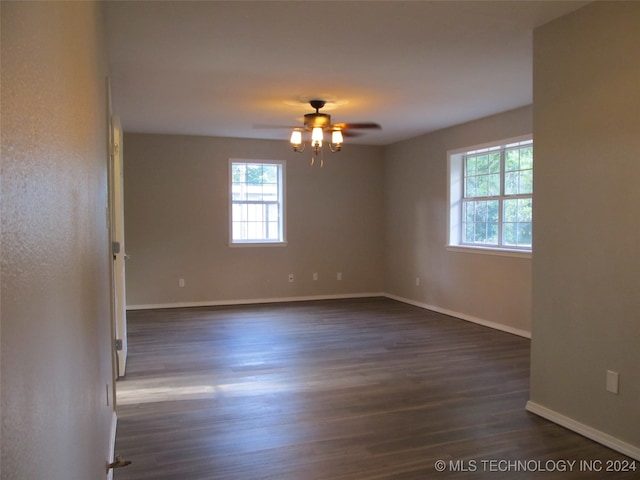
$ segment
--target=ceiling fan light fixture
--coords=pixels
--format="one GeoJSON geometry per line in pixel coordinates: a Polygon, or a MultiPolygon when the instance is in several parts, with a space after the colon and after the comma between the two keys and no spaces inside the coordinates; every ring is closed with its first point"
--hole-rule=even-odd
{"type": "Polygon", "coordinates": [[[335,147],[338,151],[341,147],[343,142],[343,138],[341,130],[337,129],[336,129],[332,131],[332,138],[331,142],[335,147]]]}
{"type": "Polygon", "coordinates": [[[323,132],[321,127],[314,127],[312,130],[312,142],[314,145],[322,146],[323,136],[323,132]]]}
{"type": "Polygon", "coordinates": [[[321,127],[314,127],[312,130],[312,136],[311,143],[315,154],[317,155],[322,147],[323,137],[323,131],[321,127]]]}
{"type": "MultiPolygon", "coordinates": [[[[324,136],[324,132],[331,133],[331,139],[328,143],[329,150],[333,153],[341,151],[343,140],[343,130],[380,128],[379,124],[371,122],[361,123],[340,123],[332,124],[330,115],[324,113],[320,113],[319,109],[325,106],[325,100],[312,100],[308,103],[315,109],[315,113],[304,114],[304,127],[295,127],[292,132],[290,139],[294,152],[300,152],[304,151],[306,144],[303,140],[303,133],[311,131],[311,141],[309,142],[314,153],[311,163],[314,164],[316,158],[322,151],[324,136]]],[[[319,165],[323,165],[322,158],[319,165]]]]}
{"type": "Polygon", "coordinates": [[[294,129],[291,135],[290,142],[292,144],[294,151],[299,152],[303,151],[304,150],[305,144],[302,143],[302,131],[298,129],[294,129]]]}

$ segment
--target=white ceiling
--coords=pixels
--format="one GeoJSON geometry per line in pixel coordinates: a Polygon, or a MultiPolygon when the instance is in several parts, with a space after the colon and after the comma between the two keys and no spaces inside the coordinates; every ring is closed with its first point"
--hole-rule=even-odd
{"type": "Polygon", "coordinates": [[[378,122],[382,130],[368,130],[347,142],[382,145],[532,103],[532,29],[589,2],[576,1],[223,1],[107,2],[107,23],[113,108],[126,131],[256,138],[289,139],[289,129],[255,128],[259,125],[297,125],[312,108],[301,100],[317,97],[331,101],[327,108],[334,122],[378,122]]]}

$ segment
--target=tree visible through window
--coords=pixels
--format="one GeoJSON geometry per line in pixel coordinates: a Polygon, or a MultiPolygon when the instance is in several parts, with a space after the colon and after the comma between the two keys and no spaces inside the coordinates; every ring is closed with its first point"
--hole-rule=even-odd
{"type": "Polygon", "coordinates": [[[533,144],[531,140],[501,146],[497,146],[468,152],[462,156],[463,192],[461,215],[461,244],[526,249],[532,249],[533,144]]]}
{"type": "Polygon", "coordinates": [[[284,243],[283,162],[269,162],[231,161],[231,243],[284,243]]]}

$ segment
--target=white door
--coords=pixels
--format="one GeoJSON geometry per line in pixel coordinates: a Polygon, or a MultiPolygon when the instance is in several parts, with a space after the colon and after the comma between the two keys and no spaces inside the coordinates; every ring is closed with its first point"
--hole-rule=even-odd
{"type": "Polygon", "coordinates": [[[118,376],[124,376],[126,367],[127,351],[126,295],[125,282],[125,261],[127,257],[125,252],[124,229],[124,204],[123,155],[123,149],[122,144],[123,136],[119,117],[112,116],[113,143],[112,148],[112,170],[111,174],[112,182],[112,194],[111,217],[114,270],[114,303],[117,368],[118,376]]]}

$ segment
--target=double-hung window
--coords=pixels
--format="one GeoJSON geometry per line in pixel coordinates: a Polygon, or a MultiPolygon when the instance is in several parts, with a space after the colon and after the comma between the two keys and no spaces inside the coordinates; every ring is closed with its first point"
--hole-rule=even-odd
{"type": "Polygon", "coordinates": [[[284,161],[264,161],[230,160],[231,217],[230,240],[231,244],[285,244],[284,208],[284,161]]]}
{"type": "Polygon", "coordinates": [[[450,222],[452,226],[450,244],[464,246],[527,251],[532,250],[533,165],[533,143],[530,138],[501,145],[489,146],[468,151],[450,157],[451,165],[451,217],[450,222]]]}

